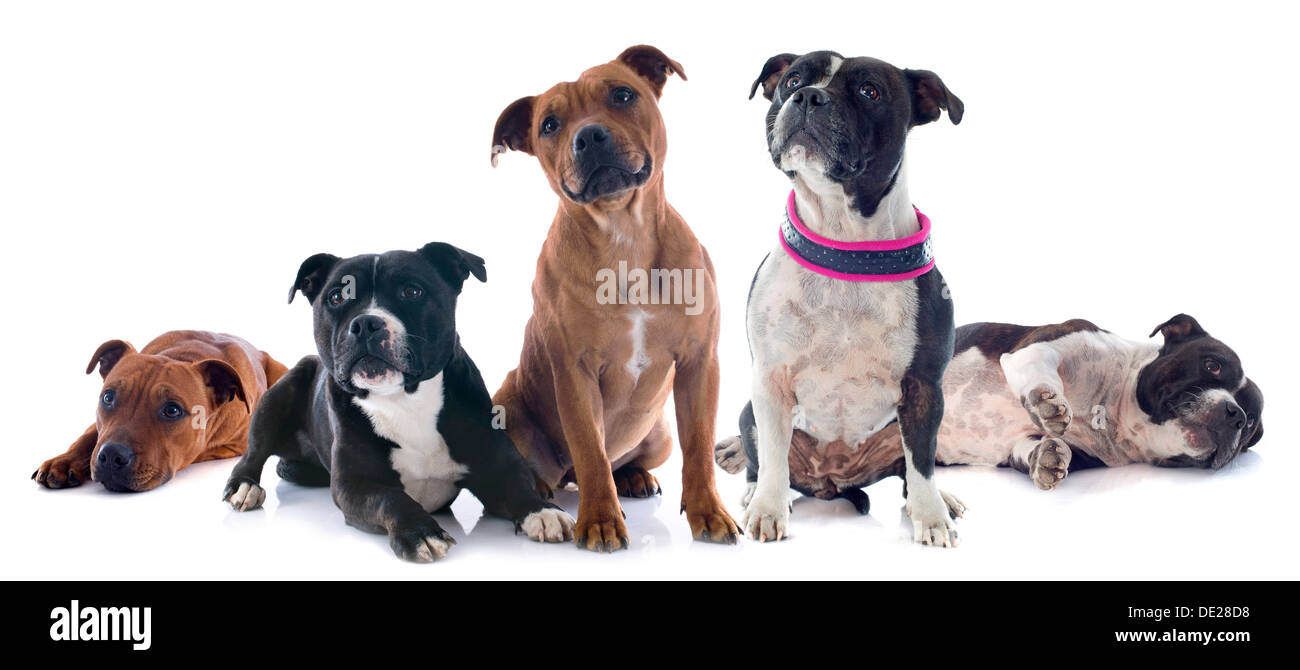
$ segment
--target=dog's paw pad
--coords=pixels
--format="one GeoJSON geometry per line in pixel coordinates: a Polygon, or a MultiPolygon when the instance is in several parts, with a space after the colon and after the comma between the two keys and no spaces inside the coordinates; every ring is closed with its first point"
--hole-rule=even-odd
{"type": "Polygon", "coordinates": [[[567,513],[558,509],[548,508],[529,514],[523,521],[520,527],[529,538],[539,542],[560,542],[570,540],[574,537],[575,520],[567,513]]]}
{"type": "Polygon", "coordinates": [[[235,490],[227,496],[226,501],[237,511],[251,511],[259,508],[265,500],[266,494],[265,490],[257,484],[242,481],[235,490]]]}
{"type": "Polygon", "coordinates": [[[1071,452],[1068,446],[1059,439],[1048,438],[1040,442],[1030,457],[1031,468],[1030,473],[1037,487],[1043,490],[1051,490],[1057,487],[1066,476],[1071,458],[1071,452]]]}
{"type": "Polygon", "coordinates": [[[1059,436],[1064,434],[1072,419],[1072,411],[1062,392],[1045,385],[1040,385],[1029,392],[1023,400],[1028,409],[1036,418],[1039,425],[1051,435],[1059,436]]]}
{"type": "Polygon", "coordinates": [[[743,443],[740,436],[733,436],[720,441],[715,447],[715,461],[719,467],[730,474],[737,474],[746,466],[746,458],[743,448],[743,443]]]}

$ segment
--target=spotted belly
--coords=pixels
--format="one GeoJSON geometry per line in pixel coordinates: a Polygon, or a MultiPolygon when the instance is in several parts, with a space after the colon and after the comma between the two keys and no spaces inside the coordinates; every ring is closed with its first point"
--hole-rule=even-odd
{"type": "Polygon", "coordinates": [[[904,466],[903,453],[896,422],[863,441],[851,446],[842,440],[823,442],[800,430],[794,432],[789,454],[790,486],[801,493],[824,499],[835,498],[847,489],[863,487],[889,476],[902,474],[904,466]]]}

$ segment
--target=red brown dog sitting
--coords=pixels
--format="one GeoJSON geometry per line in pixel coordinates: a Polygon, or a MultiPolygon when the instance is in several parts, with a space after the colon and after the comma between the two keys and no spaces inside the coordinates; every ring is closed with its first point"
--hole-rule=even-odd
{"type": "Polygon", "coordinates": [[[500,116],[493,134],[492,160],[511,148],[536,156],[560,201],[537,266],[533,288],[534,312],[527,325],[519,367],[510,373],[493,400],[505,409],[506,432],[536,470],[541,490],[576,481],[580,497],[575,541],[593,551],[609,551],[628,547],[628,534],[618,496],[645,497],[660,494],[657,479],[648,471],[666,462],[673,442],[663,411],[672,392],[683,459],[682,507],[695,539],[734,543],[739,531],[718,497],[707,453],[714,435],[719,381],[717,353],[719,314],[713,267],[706,251],[665,197],[662,169],[667,149],[666,131],[657,103],[670,73],[685,77],[681,65],[654,47],[631,46],[613,61],[585,71],[575,82],[559,83],[544,93],[515,100],[500,116]]]}
{"type": "Polygon", "coordinates": [[[159,336],[138,353],[131,344],[121,340],[108,340],[95,351],[85,373],[90,374],[98,366],[104,382],[99,398],[96,421],[63,454],[44,462],[32,477],[39,484],[54,489],[72,487],[90,479],[114,491],[146,491],[167,482],[179,470],[195,462],[238,456],[245,451],[250,412],[267,388],[286,372],[286,367],[241,338],[203,331],[172,331],[159,336]]]}

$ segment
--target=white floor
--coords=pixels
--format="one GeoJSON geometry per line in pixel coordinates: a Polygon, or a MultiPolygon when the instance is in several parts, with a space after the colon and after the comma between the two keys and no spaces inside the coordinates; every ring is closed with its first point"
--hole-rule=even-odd
{"type": "MultiPolygon", "coordinates": [[[[949,550],[914,545],[901,511],[901,480],[891,479],[871,487],[872,513],[862,518],[845,502],[797,498],[792,516],[793,538],[766,546],[747,540],[732,548],[691,541],[685,519],[678,514],[679,459],[675,458],[657,472],[663,483],[663,498],[624,501],[632,541],[630,550],[602,556],[564,545],[541,545],[513,534],[509,522],[480,516],[481,505],[465,493],[440,521],[459,542],[444,561],[430,565],[409,565],[393,557],[384,538],[347,527],[326,492],[277,481],[270,466],[264,479],[269,491],[265,510],[236,514],[218,499],[232,460],[194,465],[161,489],[141,494],[112,494],[96,484],[58,491],[11,485],[4,488],[8,545],[1,577],[25,579],[331,579],[638,579],[645,578],[1046,579],[1297,578],[1291,508],[1276,505],[1288,477],[1273,450],[1285,447],[1265,440],[1259,453],[1249,453],[1219,473],[1138,466],[1072,473],[1057,492],[1039,492],[1024,475],[1005,469],[952,467],[939,470],[940,486],[961,496],[972,508],[960,523],[962,546],[949,550]]],[[[735,515],[744,477],[718,472],[720,489],[735,515]]],[[[563,491],[557,502],[576,511],[577,492],[563,491]]]]}

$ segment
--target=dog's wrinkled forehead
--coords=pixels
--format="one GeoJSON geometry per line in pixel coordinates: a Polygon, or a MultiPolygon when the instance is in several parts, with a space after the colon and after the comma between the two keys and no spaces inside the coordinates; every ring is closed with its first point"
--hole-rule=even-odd
{"type": "Polygon", "coordinates": [[[457,290],[448,284],[447,279],[430,260],[415,252],[398,250],[384,253],[359,256],[343,260],[331,271],[324,299],[329,300],[331,291],[341,291],[344,298],[376,303],[380,305],[401,300],[403,290],[410,297],[412,287],[434,302],[445,301],[452,298],[457,290]]]}
{"type": "Polygon", "coordinates": [[[894,66],[878,59],[867,57],[846,58],[833,51],[818,51],[800,57],[790,64],[774,88],[773,105],[777,109],[789,101],[790,93],[801,88],[820,88],[832,92],[847,92],[867,82],[881,89],[892,98],[907,95],[901,71],[894,66]]]}

